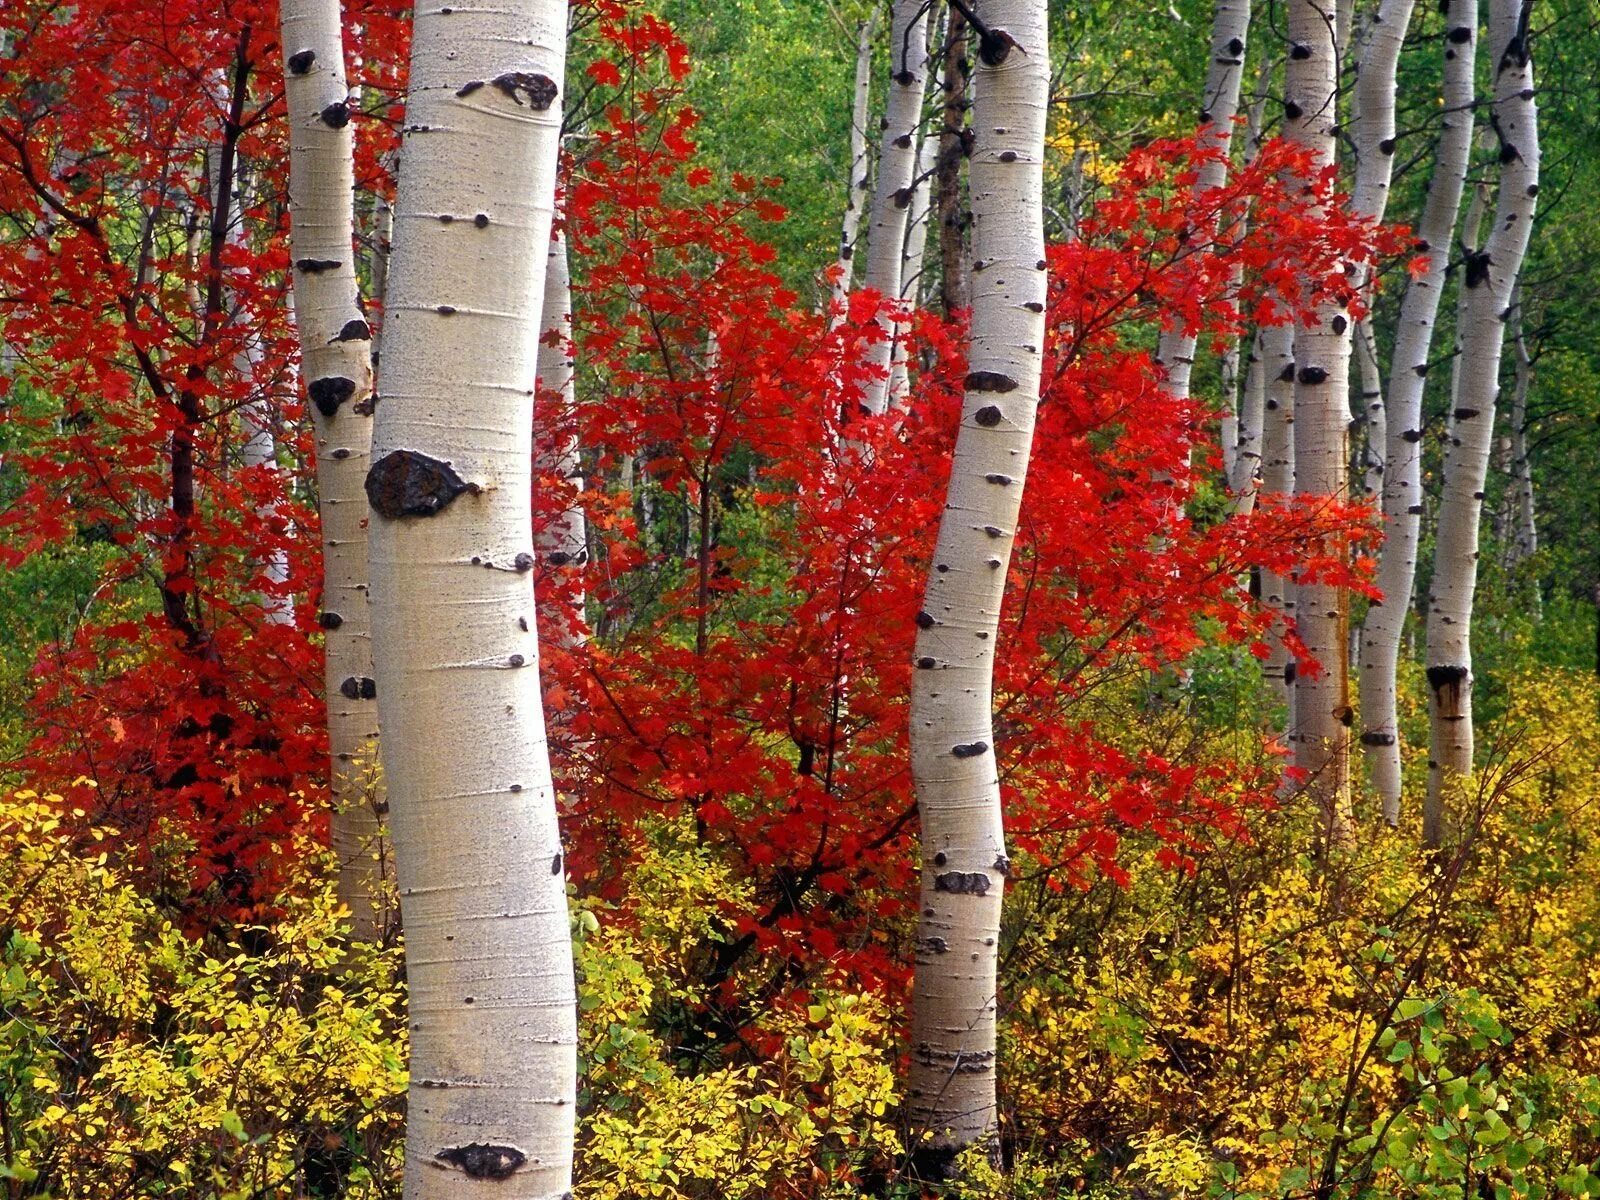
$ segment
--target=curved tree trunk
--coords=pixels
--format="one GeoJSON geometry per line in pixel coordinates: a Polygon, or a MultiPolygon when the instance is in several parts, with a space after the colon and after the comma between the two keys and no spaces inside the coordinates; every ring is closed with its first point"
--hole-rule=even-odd
{"type": "Polygon", "coordinates": [[[1500,141],[1501,171],[1492,229],[1482,251],[1468,256],[1464,269],[1463,345],[1457,364],[1458,389],[1445,456],[1434,569],[1428,610],[1426,662],[1430,696],[1430,778],[1424,813],[1424,843],[1439,846],[1449,832],[1451,795],[1471,774],[1473,760],[1471,626],[1479,543],[1479,524],[1492,441],[1499,369],[1512,297],[1532,227],[1539,172],[1537,113],[1527,30],[1533,0],[1490,0],[1490,29],[1495,75],[1493,122],[1500,141]]]}
{"type": "MultiPolygon", "coordinates": [[[[1325,834],[1331,842],[1347,839],[1350,825],[1349,766],[1349,726],[1353,717],[1348,694],[1347,645],[1348,594],[1342,589],[1321,582],[1296,584],[1296,627],[1319,671],[1295,670],[1294,722],[1289,733],[1295,764],[1307,773],[1309,786],[1322,811],[1325,834]]],[[[1346,297],[1328,294],[1317,299],[1314,314],[1295,329],[1294,465],[1296,494],[1342,501],[1347,497],[1348,376],[1351,336],[1346,297]]],[[[1287,27],[1290,43],[1285,82],[1285,135],[1310,151],[1317,168],[1329,166],[1335,158],[1338,51],[1328,9],[1316,0],[1287,0],[1287,27]]]]}
{"type": "MultiPolygon", "coordinates": [[[[891,73],[870,216],[866,265],[861,284],[878,292],[892,306],[901,294],[901,274],[907,222],[917,164],[916,136],[921,123],[927,64],[928,3],[924,0],[894,0],[890,42],[891,73]]],[[[898,323],[887,310],[878,319],[885,336],[868,348],[867,361],[880,375],[863,384],[863,403],[869,413],[882,414],[889,404],[891,364],[898,323]]]]}
{"type": "Polygon", "coordinates": [[[367,480],[378,691],[393,841],[405,928],[411,1047],[405,1185],[408,1200],[484,1195],[506,1200],[558,1197],[571,1186],[576,1059],[575,993],[563,861],[542,711],[533,590],[532,433],[541,307],[555,196],[567,6],[556,0],[515,0],[492,8],[417,7],[390,271],[384,386],[367,480]]]}
{"type": "Polygon", "coordinates": [[[290,198],[294,301],[304,377],[315,421],[317,485],[323,556],[322,624],[326,652],[325,675],[332,774],[332,842],[340,864],[338,898],[350,909],[355,935],[370,938],[385,921],[378,902],[388,854],[382,835],[383,789],[377,779],[378,714],[371,683],[373,676],[363,480],[370,450],[372,377],[369,330],[360,307],[354,253],[353,152],[338,0],[283,0],[281,40],[285,56],[285,87],[290,129],[290,198]]]}
{"type": "MultiPolygon", "coordinates": [[[[560,476],[579,494],[584,485],[579,442],[571,427],[576,405],[575,380],[575,349],[572,337],[571,292],[567,240],[559,229],[552,237],[545,278],[538,359],[538,385],[541,404],[551,406],[536,412],[536,426],[546,431],[551,443],[540,447],[539,473],[560,476]]],[[[561,596],[567,603],[559,635],[568,646],[583,642],[585,631],[585,597],[580,574],[588,559],[586,518],[581,506],[575,505],[548,519],[536,532],[536,557],[552,572],[579,572],[577,584],[561,596]]]]}
{"type": "Polygon", "coordinates": [[[835,325],[842,319],[843,306],[850,292],[860,224],[870,190],[871,168],[870,148],[867,134],[870,106],[872,52],[872,37],[876,22],[876,10],[858,24],[850,140],[851,160],[845,210],[841,223],[839,247],[835,276],[830,284],[830,299],[834,314],[830,322],[835,325]]]}
{"type": "Polygon", "coordinates": [[[961,1149],[989,1138],[996,1128],[995,1043],[997,949],[1002,895],[1008,868],[994,746],[992,675],[1001,604],[1031,446],[1041,374],[1045,299],[1042,169],[1050,77],[1045,0],[984,0],[975,10],[985,28],[976,71],[975,140],[971,169],[975,260],[985,265],[974,277],[973,319],[963,415],[916,642],[911,698],[911,765],[922,824],[922,870],[907,1111],[913,1160],[925,1177],[942,1177],[961,1149]]]}
{"type": "Polygon", "coordinates": [[[1410,280],[1402,300],[1390,367],[1386,412],[1382,510],[1385,533],[1376,582],[1385,599],[1370,605],[1363,632],[1360,697],[1365,751],[1372,783],[1382,802],[1384,819],[1392,825],[1399,822],[1402,785],[1397,705],[1397,665],[1414,579],[1423,516],[1423,398],[1438,309],[1470,158],[1473,126],[1474,70],[1478,23],[1477,0],[1450,0],[1442,42],[1444,55],[1443,122],[1422,216],[1416,231],[1420,252],[1427,256],[1427,268],[1410,280]]]}

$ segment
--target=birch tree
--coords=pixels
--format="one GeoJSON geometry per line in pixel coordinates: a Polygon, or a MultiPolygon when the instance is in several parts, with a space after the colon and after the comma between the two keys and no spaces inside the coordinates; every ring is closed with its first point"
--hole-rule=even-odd
{"type": "Polygon", "coordinates": [[[986,0],[975,7],[981,44],[975,69],[974,145],[970,168],[973,228],[973,316],[963,414],[916,641],[911,699],[911,765],[922,825],[922,868],[907,1108],[915,1162],[925,1177],[943,1177],[962,1148],[990,1139],[996,1129],[995,1044],[997,950],[1002,894],[1008,870],[994,744],[992,678],[1000,611],[1027,469],[1040,384],[1046,291],[1043,222],[1042,165],[1050,79],[1045,0],[986,0]]]}
{"type": "MultiPolygon", "coordinates": [[[[1214,10],[1208,71],[1201,114],[1200,145],[1215,152],[1217,157],[1203,162],[1192,189],[1196,200],[1221,186],[1226,179],[1235,118],[1238,111],[1250,14],[1249,0],[1217,0],[1214,10]]],[[[1157,358],[1165,367],[1164,392],[1176,400],[1188,398],[1197,337],[1193,332],[1180,326],[1164,331],[1158,341],[1157,358]]]]}
{"type": "Polygon", "coordinates": [[[850,292],[859,231],[871,184],[871,160],[867,126],[870,108],[872,52],[872,37],[876,22],[876,10],[858,24],[850,140],[851,163],[835,273],[830,284],[830,300],[835,311],[834,324],[842,318],[842,307],[850,292]]]}
{"type": "Polygon", "coordinates": [[[1363,631],[1360,684],[1361,736],[1371,782],[1380,797],[1386,822],[1399,822],[1402,784],[1397,705],[1397,669],[1405,620],[1413,587],[1423,513],[1422,441],[1424,436],[1423,399],[1438,310],[1470,158],[1473,129],[1474,74],[1478,24],[1477,0],[1449,0],[1442,40],[1443,66],[1443,119],[1422,214],[1416,230],[1418,252],[1425,256],[1424,268],[1410,279],[1401,302],[1386,396],[1382,510],[1385,538],[1380,554],[1377,584],[1383,598],[1369,607],[1363,631]]]}
{"type": "Polygon", "coordinates": [[[556,1197],[570,1189],[576,1061],[575,995],[562,854],[542,711],[532,589],[531,446],[541,307],[555,196],[567,6],[554,0],[516,0],[503,4],[416,8],[390,270],[383,388],[368,476],[377,685],[396,865],[405,928],[411,1050],[405,1182],[407,1200],[492,1194],[502,1200],[556,1197]]]}
{"type": "Polygon", "coordinates": [[[1499,141],[1500,174],[1492,227],[1482,250],[1468,256],[1463,268],[1463,343],[1456,364],[1457,389],[1445,454],[1434,567],[1428,607],[1426,660],[1430,705],[1430,776],[1424,811],[1424,843],[1436,847],[1448,835],[1450,794],[1471,774],[1473,761],[1471,623],[1477,572],[1480,519],[1492,442],[1500,363],[1516,284],[1533,223],[1540,163],[1533,71],[1528,37],[1532,0],[1491,0],[1489,22],[1495,81],[1491,123],[1499,141]]]}
{"type": "MultiPolygon", "coordinates": [[[[1321,666],[1318,672],[1295,670],[1294,720],[1289,732],[1296,765],[1307,773],[1312,791],[1322,809],[1325,831],[1333,841],[1347,837],[1349,818],[1349,725],[1353,716],[1349,701],[1346,650],[1347,594],[1329,583],[1296,583],[1296,628],[1310,656],[1321,666]]],[[[1351,345],[1347,295],[1322,295],[1294,333],[1294,477],[1296,494],[1344,500],[1347,490],[1348,371],[1351,345]]],[[[1285,134],[1310,152],[1314,170],[1332,165],[1336,152],[1338,53],[1333,6],[1310,0],[1288,0],[1286,22],[1290,46],[1285,71],[1285,134]]]]}
{"type": "Polygon", "coordinates": [[[370,331],[360,306],[354,253],[353,146],[338,0],[282,0],[281,39],[290,134],[290,234],[295,312],[306,390],[315,423],[316,469],[323,563],[322,627],[325,641],[325,680],[331,760],[332,843],[340,865],[338,895],[350,911],[356,936],[371,936],[383,921],[378,903],[387,852],[382,840],[383,790],[375,778],[378,732],[368,594],[366,507],[362,489],[371,447],[373,378],[370,331]]]}
{"type": "Polygon", "coordinates": [[[936,165],[936,205],[939,230],[941,304],[946,315],[967,308],[970,302],[966,236],[968,222],[962,192],[962,166],[969,150],[966,135],[970,65],[968,58],[968,27],[965,15],[957,5],[949,9],[940,75],[940,88],[943,115],[938,130],[938,153],[936,165]]]}
{"type": "MultiPolygon", "coordinates": [[[[884,109],[881,141],[871,208],[863,285],[878,292],[891,307],[901,295],[901,277],[907,222],[917,164],[916,136],[921,124],[927,65],[927,34],[929,5],[926,0],[893,0],[890,38],[891,78],[884,109]]],[[[898,324],[890,307],[878,317],[884,338],[868,347],[867,360],[880,376],[863,384],[863,404],[870,413],[884,413],[889,401],[891,363],[898,324]]]]}
{"type": "MultiPolygon", "coordinates": [[[[552,237],[545,276],[538,355],[538,390],[546,406],[535,416],[550,442],[539,449],[538,472],[563,478],[574,493],[581,493],[584,483],[579,442],[570,425],[576,408],[575,379],[576,368],[572,326],[570,266],[565,233],[558,228],[552,237]]],[[[555,571],[581,570],[588,558],[586,517],[581,506],[575,503],[545,521],[536,531],[535,547],[538,560],[555,571]]],[[[585,626],[585,597],[581,586],[562,592],[568,606],[558,629],[571,643],[580,640],[585,626]]]]}

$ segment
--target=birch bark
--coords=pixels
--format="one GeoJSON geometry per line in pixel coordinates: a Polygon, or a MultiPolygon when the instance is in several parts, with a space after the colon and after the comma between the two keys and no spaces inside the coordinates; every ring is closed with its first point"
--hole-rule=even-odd
{"type": "Polygon", "coordinates": [[[1492,122],[1500,143],[1500,175],[1492,228],[1481,252],[1468,256],[1463,273],[1463,348],[1457,362],[1458,391],[1445,455],[1433,577],[1428,608],[1426,660],[1430,697],[1430,776],[1424,811],[1424,844],[1439,846],[1450,832],[1454,794],[1471,775],[1473,759],[1471,625],[1479,545],[1479,524],[1492,442],[1499,371],[1512,297],[1533,224],[1540,162],[1533,71],[1528,40],[1532,0],[1490,0],[1490,30],[1495,76],[1492,122]]]}
{"type": "Polygon", "coordinates": [[[993,661],[1004,588],[1028,464],[1040,384],[1046,291],[1042,163],[1050,81],[1045,0],[985,0],[976,7],[982,41],[975,70],[974,146],[970,169],[975,270],[968,378],[948,489],[916,640],[911,700],[911,766],[922,822],[921,912],[914,979],[912,1051],[907,1105],[913,1161],[925,1177],[945,1177],[960,1150],[990,1138],[996,1129],[995,1044],[997,948],[1002,895],[1007,867],[992,718],[993,661]]]}
{"type": "MultiPolygon", "coordinates": [[[[1348,696],[1347,645],[1347,593],[1320,581],[1296,585],[1296,626],[1310,656],[1321,666],[1318,672],[1295,669],[1294,723],[1289,731],[1295,764],[1307,773],[1309,786],[1322,811],[1325,835],[1333,842],[1345,840],[1349,833],[1349,728],[1353,715],[1348,696]]],[[[1319,296],[1313,314],[1294,330],[1294,489],[1297,494],[1343,501],[1347,494],[1348,375],[1351,341],[1347,294],[1319,296]]],[[[1285,75],[1285,134],[1311,152],[1315,170],[1330,166],[1335,159],[1338,61],[1334,6],[1311,0],[1288,0],[1287,25],[1290,46],[1285,75]]]]}
{"type": "Polygon", "coordinates": [[[831,323],[836,326],[842,318],[843,308],[850,292],[861,219],[871,186],[871,162],[867,128],[870,108],[872,39],[877,17],[875,12],[858,24],[850,140],[851,160],[845,209],[841,224],[840,238],[835,277],[830,285],[831,323]]]}
{"type": "Polygon", "coordinates": [[[372,508],[371,553],[378,692],[392,833],[405,928],[411,1047],[405,1186],[407,1200],[492,1196],[504,1200],[558,1197],[570,1189],[576,1060],[575,992],[563,862],[542,712],[533,599],[532,434],[541,307],[555,193],[568,5],[559,0],[459,1],[415,9],[410,79],[390,263],[384,385],[365,488],[372,508]]]}
{"type": "Polygon", "coordinates": [[[386,921],[379,902],[388,853],[382,829],[383,789],[375,774],[379,723],[374,696],[363,481],[371,444],[372,378],[369,329],[359,302],[354,252],[353,149],[338,0],[282,0],[281,41],[285,55],[285,89],[290,129],[290,233],[295,315],[306,387],[315,423],[316,469],[323,561],[322,625],[325,643],[325,680],[332,773],[332,843],[340,865],[338,896],[351,911],[355,936],[372,937],[386,921]]]}
{"type": "Polygon", "coordinates": [[[1397,669],[1403,632],[1413,587],[1423,516],[1422,442],[1424,437],[1423,400],[1439,304],[1469,163],[1473,130],[1474,74],[1478,24],[1478,0],[1449,0],[1442,40],[1444,117],[1417,236],[1418,251],[1427,257],[1426,269],[1409,280],[1402,300],[1390,366],[1386,412],[1382,508],[1385,534],[1376,581],[1384,599],[1369,606],[1363,633],[1360,696],[1363,731],[1361,737],[1373,787],[1379,794],[1385,820],[1393,826],[1400,821],[1402,782],[1397,705],[1397,669]]]}
{"type": "Polygon", "coordinates": [[[968,57],[968,24],[960,8],[950,7],[940,80],[943,116],[938,133],[937,204],[941,266],[941,303],[946,316],[970,306],[967,245],[967,220],[961,189],[962,165],[968,155],[967,128],[969,64],[968,57]]]}
{"type": "Polygon", "coordinates": [[[928,3],[924,0],[893,0],[890,48],[891,71],[871,209],[863,285],[878,292],[889,306],[878,318],[884,338],[868,347],[867,361],[879,375],[863,384],[863,403],[868,412],[881,415],[889,404],[891,363],[898,325],[893,310],[898,307],[907,221],[917,163],[916,136],[921,123],[927,64],[928,3]]]}
{"type": "MultiPolygon", "coordinates": [[[[572,426],[576,405],[575,376],[576,365],[572,329],[570,268],[565,234],[558,229],[551,240],[545,277],[538,362],[538,386],[541,402],[535,420],[551,441],[540,449],[539,473],[561,476],[576,493],[582,493],[584,482],[579,443],[572,426]]],[[[570,646],[583,642],[585,629],[585,595],[581,583],[581,572],[588,559],[586,518],[582,506],[572,505],[536,529],[535,549],[539,561],[555,572],[579,572],[577,586],[560,592],[567,605],[557,629],[563,644],[570,646]]]]}

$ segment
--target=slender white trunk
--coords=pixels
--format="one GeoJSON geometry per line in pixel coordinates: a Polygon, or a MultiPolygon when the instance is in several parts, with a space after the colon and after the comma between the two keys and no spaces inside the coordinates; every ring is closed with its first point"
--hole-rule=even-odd
{"type": "Polygon", "coordinates": [[[1375,335],[1370,318],[1357,321],[1355,339],[1355,353],[1358,364],[1360,389],[1357,420],[1365,433],[1360,464],[1363,475],[1363,493],[1366,500],[1376,502],[1381,497],[1384,471],[1384,450],[1387,438],[1387,415],[1383,401],[1382,377],[1375,335]]]}
{"type": "MultiPolygon", "coordinates": [[[[1509,545],[1506,563],[1513,568],[1537,553],[1538,545],[1534,490],[1527,435],[1527,407],[1534,376],[1534,365],[1526,341],[1522,305],[1518,302],[1514,340],[1515,360],[1515,387],[1510,418],[1510,464],[1511,488],[1509,545]]],[[[1535,584],[1531,598],[1537,611],[1540,595],[1535,584]]]]}
{"type": "MultiPolygon", "coordinates": [[[[1250,0],[1216,0],[1210,40],[1210,59],[1201,114],[1200,145],[1217,153],[1218,158],[1203,163],[1192,190],[1196,201],[1226,181],[1235,117],[1238,110],[1250,13],[1250,0]]],[[[1182,400],[1189,396],[1196,341],[1195,333],[1180,326],[1164,331],[1158,341],[1157,360],[1167,368],[1162,389],[1171,398],[1182,400]]],[[[1203,251],[1214,231],[1214,224],[1190,244],[1203,251]]]]}
{"type": "MultiPolygon", "coordinates": [[[[931,214],[932,182],[937,156],[938,140],[932,131],[924,131],[919,138],[915,178],[909,214],[901,272],[900,299],[909,306],[917,305],[922,288],[927,237],[931,214]]],[[[909,368],[907,338],[897,337],[894,345],[890,391],[891,404],[902,405],[909,399],[909,368]]]]}
{"type": "Polygon", "coordinates": [[[1251,339],[1249,352],[1246,357],[1243,382],[1239,392],[1236,448],[1228,481],[1235,511],[1245,516],[1253,511],[1258,490],[1262,456],[1262,438],[1265,413],[1266,385],[1261,334],[1259,330],[1251,339]]]}
{"type": "Polygon", "coordinates": [[[1390,366],[1386,416],[1382,505],[1385,539],[1380,555],[1377,585],[1384,599],[1369,606],[1363,634],[1360,697],[1365,749],[1371,782],[1381,801],[1386,822],[1399,824],[1402,781],[1397,705],[1397,665],[1413,587],[1423,519],[1423,398],[1439,305],[1470,158],[1473,124],[1475,50],[1478,32],[1478,0],[1449,0],[1443,37],[1443,123],[1417,235],[1419,252],[1427,257],[1427,268],[1408,282],[1401,304],[1390,366]]]}
{"type": "Polygon", "coordinates": [[[835,325],[842,319],[842,307],[850,292],[860,224],[870,190],[871,162],[867,128],[870,109],[872,37],[876,22],[875,11],[859,23],[857,30],[857,48],[850,137],[851,158],[845,210],[842,218],[836,276],[830,286],[830,300],[835,312],[831,322],[835,325]]]}
{"type": "Polygon", "coordinates": [[[483,1196],[506,1200],[558,1197],[571,1187],[576,1059],[576,1009],[563,860],[542,710],[533,588],[532,438],[541,306],[555,194],[567,12],[564,0],[516,0],[491,6],[416,8],[389,286],[384,388],[367,479],[378,697],[405,937],[411,1048],[405,1183],[406,1200],[483,1196]]]}
{"type": "MultiPolygon", "coordinates": [[[[870,215],[866,264],[862,283],[895,305],[901,294],[901,274],[907,224],[917,164],[916,136],[921,123],[927,64],[928,0],[893,0],[890,48],[891,72],[870,215]]],[[[878,317],[885,337],[868,348],[867,361],[881,376],[863,384],[863,403],[869,413],[884,413],[890,396],[890,371],[898,323],[889,310],[878,317]]]]}
{"type": "MultiPolygon", "coordinates": [[[[1261,491],[1270,496],[1282,497],[1293,493],[1295,476],[1294,408],[1294,331],[1291,325],[1266,326],[1260,330],[1261,376],[1265,384],[1261,491]]],[[[1275,628],[1268,636],[1269,653],[1263,668],[1269,687],[1286,712],[1285,730],[1294,729],[1293,688],[1295,665],[1282,634],[1275,628]]],[[[1294,591],[1287,578],[1268,572],[1262,572],[1262,601],[1287,624],[1293,625],[1297,611],[1294,591]]]]}
{"type": "MultiPolygon", "coordinates": [[[[579,441],[571,426],[576,407],[575,376],[575,348],[572,335],[571,292],[567,240],[560,230],[552,237],[545,278],[538,363],[538,386],[542,403],[550,406],[535,413],[537,426],[545,430],[550,442],[541,448],[540,474],[561,476],[577,494],[584,488],[579,441]]],[[[586,518],[581,505],[575,504],[550,518],[536,532],[536,554],[541,563],[555,572],[576,572],[579,583],[561,597],[568,604],[557,634],[567,646],[583,641],[585,629],[585,595],[581,584],[582,570],[588,559],[586,518]]]]}
{"type": "Polygon", "coordinates": [[[354,256],[353,152],[338,0],[284,0],[281,9],[290,145],[291,250],[296,322],[300,339],[302,370],[315,420],[317,485],[323,556],[322,626],[325,640],[325,678],[332,773],[332,842],[340,863],[339,898],[350,910],[357,937],[372,936],[384,921],[378,905],[388,854],[382,835],[383,790],[375,775],[379,719],[374,698],[363,481],[370,451],[372,378],[369,329],[360,308],[354,256]]]}
{"type": "MultiPolygon", "coordinates": [[[[1295,670],[1294,721],[1289,733],[1295,764],[1308,774],[1310,790],[1322,809],[1325,832],[1331,841],[1345,840],[1349,833],[1349,726],[1354,717],[1348,697],[1347,644],[1347,592],[1328,583],[1296,583],[1296,625],[1309,654],[1320,666],[1320,671],[1295,670]]],[[[1343,501],[1347,496],[1348,377],[1351,337],[1347,295],[1335,293],[1318,297],[1312,315],[1296,328],[1294,338],[1295,395],[1294,406],[1295,494],[1343,501]]],[[[1338,51],[1329,8],[1315,0],[1287,0],[1287,27],[1290,43],[1285,82],[1285,135],[1311,152],[1315,170],[1330,166],[1335,158],[1338,51]]]]}
{"type": "Polygon", "coordinates": [[[1449,831],[1452,793],[1471,775],[1473,758],[1471,624],[1479,543],[1479,523],[1492,441],[1500,362],[1514,288],[1530,236],[1538,188],[1539,150],[1533,74],[1527,39],[1532,0],[1490,0],[1490,29],[1495,77],[1493,120],[1500,143],[1500,178],[1492,228],[1482,251],[1468,256],[1464,269],[1463,346],[1456,364],[1459,384],[1445,456],[1434,569],[1429,598],[1426,663],[1430,695],[1431,738],[1429,787],[1424,812],[1424,842],[1438,846],[1449,831]]]}
{"type": "Polygon", "coordinates": [[[1042,167],[1050,81],[1045,0],[982,0],[975,9],[985,28],[976,68],[974,140],[970,177],[974,224],[972,330],[962,419],[915,646],[910,733],[913,777],[922,821],[922,870],[907,1111],[915,1161],[925,1177],[944,1175],[960,1149],[991,1137],[996,1129],[995,1054],[997,943],[1007,869],[992,716],[993,662],[1004,588],[1030,453],[1040,384],[1046,291],[1043,224],[1042,167]]]}

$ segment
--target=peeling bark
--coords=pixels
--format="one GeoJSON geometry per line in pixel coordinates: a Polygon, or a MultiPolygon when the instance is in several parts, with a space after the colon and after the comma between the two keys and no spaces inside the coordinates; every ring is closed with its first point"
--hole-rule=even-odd
{"type": "Polygon", "coordinates": [[[576,1006],[564,875],[550,869],[561,849],[541,701],[532,571],[532,439],[542,298],[551,237],[561,120],[556,81],[563,78],[568,6],[555,0],[513,0],[489,7],[420,7],[415,11],[409,96],[395,212],[385,339],[385,394],[375,426],[371,554],[377,690],[406,948],[411,1021],[405,1181],[406,1200],[489,1195],[505,1200],[546,1200],[570,1190],[576,1071],[576,1006]]]}

